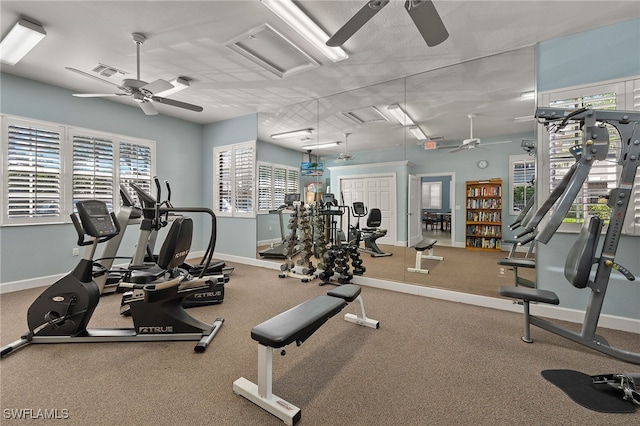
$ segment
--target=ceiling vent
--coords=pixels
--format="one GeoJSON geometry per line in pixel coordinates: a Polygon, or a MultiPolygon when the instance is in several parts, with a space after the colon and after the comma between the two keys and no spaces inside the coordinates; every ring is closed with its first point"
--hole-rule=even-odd
{"type": "Polygon", "coordinates": [[[115,79],[120,80],[122,75],[127,75],[128,73],[124,71],[118,69],[104,64],[98,63],[97,65],[91,68],[91,71],[103,77],[107,78],[111,78],[115,79]]]}

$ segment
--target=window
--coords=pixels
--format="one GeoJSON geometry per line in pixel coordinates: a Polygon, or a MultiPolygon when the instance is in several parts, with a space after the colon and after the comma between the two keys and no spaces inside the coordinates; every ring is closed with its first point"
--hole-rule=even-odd
{"type": "Polygon", "coordinates": [[[153,165],[154,142],[20,118],[2,116],[2,140],[3,162],[0,166],[5,177],[2,188],[3,211],[0,219],[3,225],[16,225],[69,222],[69,213],[75,210],[75,203],[80,200],[97,199],[105,201],[110,209],[118,206],[118,184],[135,181],[150,191],[153,165]]]}
{"type": "Polygon", "coordinates": [[[275,209],[284,204],[284,198],[287,193],[300,193],[300,174],[299,169],[295,167],[263,162],[258,162],[258,212],[267,212],[270,210],[275,209]]]}
{"type": "Polygon", "coordinates": [[[536,170],[536,163],[535,158],[527,154],[523,155],[510,156],[510,181],[511,191],[510,214],[515,215],[519,215],[529,200],[533,198],[535,193],[535,185],[532,183],[535,178],[536,170]]]}
{"type": "Polygon", "coordinates": [[[217,215],[222,216],[245,217],[254,217],[254,172],[255,150],[255,141],[236,144],[214,147],[214,210],[217,215]]]}
{"type": "MultiPolygon", "coordinates": [[[[608,221],[610,213],[606,198],[611,190],[618,186],[618,176],[621,168],[617,164],[621,150],[620,136],[612,126],[608,125],[610,141],[608,157],[603,161],[595,161],[589,175],[566,217],[562,229],[567,230],[572,229],[590,215],[598,215],[608,221]]],[[[545,93],[542,98],[542,105],[558,108],[575,109],[588,106],[598,109],[614,110],[618,109],[629,110],[638,109],[638,105],[634,105],[633,100],[638,91],[629,90],[629,86],[637,88],[638,80],[625,82],[618,82],[555,92],[545,93]]],[[[569,148],[582,143],[582,134],[578,123],[571,122],[561,132],[549,134],[546,129],[542,131],[543,161],[545,165],[545,172],[542,187],[546,192],[545,197],[555,188],[576,160],[571,154],[569,148]]],[[[636,209],[639,200],[636,195],[625,221],[625,230],[637,229],[640,221],[640,208],[636,209]]],[[[636,178],[635,193],[640,192],[636,178]]]]}
{"type": "Polygon", "coordinates": [[[422,182],[422,209],[442,209],[442,182],[422,182]]]}
{"type": "Polygon", "coordinates": [[[1,173],[5,176],[3,188],[3,217],[5,221],[13,221],[20,224],[54,222],[59,221],[62,212],[63,188],[62,140],[64,136],[64,129],[58,126],[33,124],[27,121],[14,119],[5,119],[3,123],[3,149],[7,149],[3,166],[7,169],[1,173]]]}

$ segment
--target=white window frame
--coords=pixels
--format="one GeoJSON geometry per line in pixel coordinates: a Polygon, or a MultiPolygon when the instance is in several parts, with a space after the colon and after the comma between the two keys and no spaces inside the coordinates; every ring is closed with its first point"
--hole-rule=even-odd
{"type": "MultiPolygon", "coordinates": [[[[518,187],[525,187],[525,191],[527,187],[529,187],[528,179],[524,182],[520,182],[516,183],[516,164],[525,164],[525,170],[527,170],[526,165],[533,163],[533,177],[535,177],[537,171],[536,160],[534,156],[527,154],[522,154],[520,155],[513,155],[509,156],[509,191],[510,197],[509,210],[509,214],[514,215],[520,215],[520,210],[515,210],[515,189],[518,187]]],[[[525,205],[528,200],[525,193],[525,205]]],[[[533,195],[535,198],[535,190],[533,195]]]]}
{"type": "Polygon", "coordinates": [[[14,125],[57,131],[60,135],[60,204],[59,213],[55,216],[15,217],[10,218],[8,214],[8,191],[7,180],[3,178],[1,191],[2,209],[0,216],[0,226],[17,226],[47,224],[62,224],[71,222],[70,215],[74,210],[73,168],[74,158],[73,143],[74,135],[84,135],[113,141],[113,163],[111,199],[111,205],[117,209],[120,205],[119,186],[121,180],[119,160],[121,142],[138,145],[150,151],[151,157],[149,187],[155,172],[155,141],[114,134],[38,120],[8,115],[1,115],[2,134],[0,164],[0,171],[5,177],[8,167],[8,132],[9,126],[14,125]]]}
{"type": "Polygon", "coordinates": [[[290,193],[301,193],[300,182],[300,171],[299,167],[283,165],[262,161],[257,161],[257,203],[258,213],[266,213],[279,207],[284,203],[284,195],[290,193]],[[276,187],[276,173],[279,171],[285,174],[283,191],[279,191],[276,187]],[[270,174],[270,182],[265,184],[262,180],[262,176],[261,169],[270,174]],[[263,200],[261,194],[264,192],[267,199],[263,200]]]}
{"type": "Polygon", "coordinates": [[[217,216],[222,217],[255,218],[256,210],[256,140],[251,141],[221,146],[215,146],[213,149],[213,160],[214,164],[213,177],[213,211],[217,216]],[[221,191],[221,173],[227,174],[226,180],[230,190],[228,206],[223,203],[221,191]],[[237,157],[243,152],[249,152],[251,157],[249,165],[245,166],[243,171],[239,170],[237,166],[237,157]],[[249,192],[248,197],[244,197],[246,202],[250,204],[249,208],[241,209],[237,207],[240,192],[244,193],[249,192]],[[229,162],[228,169],[221,169],[221,164],[219,159],[222,154],[229,154],[229,162]],[[238,181],[239,173],[244,175],[243,181],[238,181]],[[224,205],[224,209],[219,208],[224,205]]]}
{"type": "MultiPolygon", "coordinates": [[[[640,110],[640,81],[639,77],[634,77],[566,88],[541,93],[539,97],[539,105],[545,107],[551,106],[553,101],[567,99],[575,97],[586,97],[601,93],[608,93],[612,92],[616,94],[615,105],[617,110],[640,110]]],[[[539,205],[547,198],[551,190],[551,170],[550,137],[549,132],[540,124],[538,133],[539,159],[538,165],[539,175],[538,183],[536,187],[538,193],[537,200],[539,205]]],[[[633,193],[635,198],[631,202],[624,222],[623,233],[631,235],[640,235],[640,179],[636,176],[633,193]]],[[[579,232],[581,223],[563,223],[557,231],[564,232],[579,232]]],[[[608,162],[616,171],[616,178],[618,177],[621,167],[615,163],[608,162]]],[[[615,162],[619,156],[619,149],[615,149],[616,155],[615,162]]],[[[609,134],[618,136],[615,131],[609,134]]],[[[601,162],[595,162],[594,168],[601,162]]]]}
{"type": "Polygon", "coordinates": [[[438,210],[442,209],[442,200],[443,196],[442,181],[429,181],[427,182],[422,182],[421,186],[422,198],[422,204],[421,209],[429,209],[438,210]],[[437,192],[439,196],[434,198],[433,192],[437,192]]]}

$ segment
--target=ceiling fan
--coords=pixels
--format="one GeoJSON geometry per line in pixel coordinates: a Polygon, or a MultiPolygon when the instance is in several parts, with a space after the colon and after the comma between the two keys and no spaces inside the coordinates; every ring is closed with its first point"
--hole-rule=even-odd
{"type": "MultiPolygon", "coordinates": [[[[449,34],[440,17],[432,1],[428,0],[406,0],[404,6],[423,38],[429,47],[435,46],[441,43],[447,39],[449,34]]],[[[326,42],[327,46],[335,47],[341,46],[350,38],[375,15],[384,7],[389,3],[389,0],[370,0],[342,27],[326,42]]]]}
{"type": "Polygon", "coordinates": [[[459,152],[459,151],[477,148],[481,148],[490,149],[485,146],[487,145],[508,143],[512,142],[510,141],[491,142],[486,144],[481,145],[481,141],[480,138],[473,138],[473,118],[475,118],[477,114],[468,114],[467,116],[470,121],[470,138],[463,140],[462,144],[454,148],[449,151],[451,153],[459,152]]]}
{"type": "Polygon", "coordinates": [[[345,147],[343,152],[339,154],[338,158],[333,162],[338,162],[351,161],[354,159],[351,153],[348,152],[348,137],[349,137],[351,133],[345,133],[345,147]]]}
{"type": "Polygon", "coordinates": [[[155,102],[198,112],[204,111],[201,106],[190,104],[155,95],[175,87],[170,83],[162,79],[156,80],[150,83],[140,80],[140,46],[145,42],[146,38],[142,33],[133,33],[132,36],[133,41],[136,45],[137,69],[136,79],[124,79],[120,85],[114,83],[74,68],[66,67],[69,70],[90,78],[109,84],[118,88],[122,92],[116,93],[109,93],[73,94],[73,96],[80,97],[97,97],[130,96],[135,101],[146,115],[156,115],[159,113],[151,103],[155,102]]]}

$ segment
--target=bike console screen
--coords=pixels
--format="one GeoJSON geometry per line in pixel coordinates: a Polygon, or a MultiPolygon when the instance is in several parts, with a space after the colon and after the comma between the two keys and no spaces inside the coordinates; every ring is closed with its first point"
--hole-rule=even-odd
{"type": "Polygon", "coordinates": [[[106,204],[104,202],[97,200],[86,200],[82,201],[78,201],[76,205],[82,225],[86,234],[95,237],[100,237],[114,235],[118,233],[118,230],[114,224],[106,204]]]}

